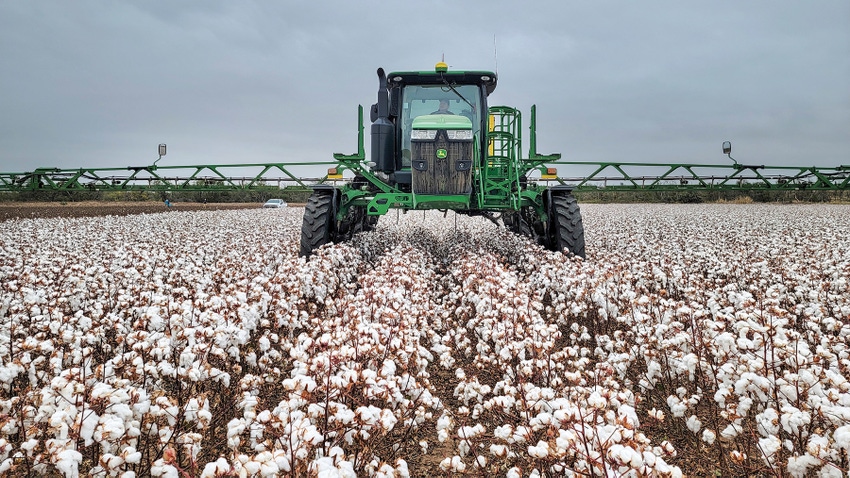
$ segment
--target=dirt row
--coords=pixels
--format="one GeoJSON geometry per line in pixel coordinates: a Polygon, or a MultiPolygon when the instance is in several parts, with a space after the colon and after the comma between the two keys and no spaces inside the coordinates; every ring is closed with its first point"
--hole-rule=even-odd
{"type": "Polygon", "coordinates": [[[0,222],[19,218],[86,217],[112,215],[121,216],[136,214],[148,214],[172,211],[223,210],[257,208],[263,205],[258,203],[206,203],[184,202],[172,203],[169,208],[163,203],[146,201],[148,202],[86,202],[60,203],[38,202],[18,202],[0,203],[0,222]]]}

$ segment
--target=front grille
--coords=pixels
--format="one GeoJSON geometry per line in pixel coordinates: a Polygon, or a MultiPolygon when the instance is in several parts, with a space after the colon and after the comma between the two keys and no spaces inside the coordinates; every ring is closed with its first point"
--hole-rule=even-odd
{"type": "Polygon", "coordinates": [[[458,195],[471,193],[472,141],[447,141],[444,131],[439,131],[436,139],[431,141],[412,141],[412,184],[413,192],[418,194],[458,195]],[[440,149],[447,151],[446,158],[437,157],[440,149]]]}

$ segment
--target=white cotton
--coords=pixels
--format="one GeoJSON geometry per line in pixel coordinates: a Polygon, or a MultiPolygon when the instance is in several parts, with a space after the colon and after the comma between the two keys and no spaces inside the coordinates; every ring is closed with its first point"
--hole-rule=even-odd
{"type": "Polygon", "coordinates": [[[691,415],[686,421],[686,425],[690,431],[696,434],[701,430],[702,424],[698,417],[695,415],[691,415]]]}
{"type": "Polygon", "coordinates": [[[815,457],[826,460],[828,457],[830,450],[830,445],[827,437],[814,434],[809,437],[806,448],[808,453],[815,457]]]}
{"type": "Polygon", "coordinates": [[[56,457],[57,459],[55,466],[66,478],[77,477],[79,476],[78,466],[82,461],[82,454],[75,450],[66,449],[59,452],[56,457]]]}
{"type": "Polygon", "coordinates": [[[756,421],[758,424],[758,431],[763,436],[773,436],[779,434],[779,416],[774,408],[768,408],[756,415],[756,421]]]}
{"type": "Polygon", "coordinates": [[[512,437],[513,433],[513,428],[510,424],[506,424],[495,428],[494,432],[494,436],[497,438],[508,441],[512,437]]]}
{"type": "Polygon", "coordinates": [[[84,445],[87,447],[94,443],[93,436],[100,417],[92,410],[85,410],[83,413],[83,417],[82,424],[80,428],[80,436],[84,441],[84,445]]]}
{"type": "Polygon", "coordinates": [[[217,466],[215,462],[210,462],[205,465],[203,470],[201,474],[201,478],[213,478],[216,476],[217,466]]]}
{"type": "Polygon", "coordinates": [[[844,450],[846,453],[850,453],[850,425],[845,425],[836,429],[833,433],[833,439],[837,447],[844,450]]]}
{"type": "Polygon", "coordinates": [[[124,461],[129,464],[138,464],[141,460],[142,456],[141,452],[136,451],[136,449],[132,447],[129,447],[123,451],[122,454],[124,461]]]}
{"type": "Polygon", "coordinates": [[[270,340],[264,334],[258,341],[258,343],[260,351],[265,352],[269,350],[271,346],[270,340]]]}
{"type": "Polygon", "coordinates": [[[803,454],[805,455],[795,457],[793,456],[788,459],[787,472],[794,478],[803,478],[807,475],[809,468],[813,467],[820,463],[820,460],[808,454],[803,454]]]}
{"type": "Polygon", "coordinates": [[[390,359],[386,359],[383,363],[380,373],[382,377],[389,377],[395,375],[397,367],[394,361],[390,359]]]}
{"type": "Polygon", "coordinates": [[[539,441],[537,445],[528,447],[528,454],[534,458],[541,459],[548,457],[549,453],[549,447],[547,443],[543,441],[539,441]]]}
{"type": "Polygon", "coordinates": [[[398,420],[390,409],[382,409],[380,415],[380,421],[384,431],[391,431],[394,427],[398,420]]]}
{"type": "Polygon", "coordinates": [[[599,409],[603,408],[607,405],[607,401],[598,391],[594,391],[587,399],[587,403],[589,407],[599,409]]]}
{"type": "Polygon", "coordinates": [[[490,454],[499,458],[503,458],[507,456],[508,449],[505,445],[497,444],[491,444],[489,448],[490,454]]]}
{"type": "Polygon", "coordinates": [[[784,430],[789,433],[796,435],[799,434],[800,428],[808,425],[811,421],[811,417],[809,413],[798,409],[790,405],[786,405],[782,407],[782,414],[780,417],[780,422],[784,430]]]}
{"type": "Polygon", "coordinates": [[[687,410],[687,405],[678,397],[674,395],[671,395],[667,397],[666,401],[670,410],[672,415],[677,418],[684,417],[684,415],[687,410]]]}
{"type": "Polygon", "coordinates": [[[730,424],[721,431],[721,440],[732,441],[740,432],[741,427],[734,424],[730,424]]]}
{"type": "Polygon", "coordinates": [[[759,446],[766,457],[769,458],[775,454],[781,447],[781,442],[778,437],[774,436],[759,439],[759,446]]]}
{"type": "Polygon", "coordinates": [[[458,472],[464,472],[466,469],[466,464],[462,461],[460,456],[455,455],[451,459],[451,470],[458,472]]]}
{"type": "Polygon", "coordinates": [[[261,468],[260,463],[259,463],[255,461],[249,461],[243,465],[244,468],[250,475],[254,475],[258,474],[261,468]]]}

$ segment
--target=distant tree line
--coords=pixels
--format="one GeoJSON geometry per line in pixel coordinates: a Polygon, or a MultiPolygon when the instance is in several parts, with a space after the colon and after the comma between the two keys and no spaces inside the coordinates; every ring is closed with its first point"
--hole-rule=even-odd
{"type": "Polygon", "coordinates": [[[44,190],[0,193],[0,201],[43,202],[69,202],[92,201],[116,202],[125,201],[131,202],[146,201],[163,201],[167,199],[171,202],[232,203],[264,202],[269,199],[276,198],[282,199],[289,203],[305,203],[312,192],[310,188],[298,186],[290,186],[282,189],[275,186],[261,186],[256,188],[241,190],[232,190],[212,188],[206,190],[178,191],[137,190],[129,191],[105,191],[89,190],[67,191],[44,190]]]}
{"type": "Polygon", "coordinates": [[[607,191],[601,190],[576,190],[574,194],[579,202],[592,203],[715,203],[723,202],[742,203],[795,203],[799,202],[810,203],[850,203],[850,191],[831,191],[799,190],[795,191],[787,190],[783,191],[755,190],[746,191],[696,190],[664,191],[607,191]]]}

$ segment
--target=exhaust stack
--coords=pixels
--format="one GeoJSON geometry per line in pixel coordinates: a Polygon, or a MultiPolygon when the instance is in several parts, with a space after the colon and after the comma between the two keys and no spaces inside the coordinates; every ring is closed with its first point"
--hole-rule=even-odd
{"type": "Polygon", "coordinates": [[[388,174],[396,171],[395,156],[394,157],[395,144],[395,136],[394,125],[389,118],[389,104],[386,74],[382,68],[378,68],[377,73],[379,79],[379,83],[377,107],[377,115],[371,127],[371,158],[376,170],[382,171],[388,174]]]}

